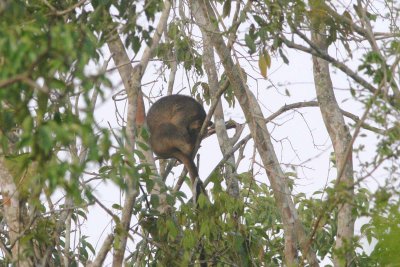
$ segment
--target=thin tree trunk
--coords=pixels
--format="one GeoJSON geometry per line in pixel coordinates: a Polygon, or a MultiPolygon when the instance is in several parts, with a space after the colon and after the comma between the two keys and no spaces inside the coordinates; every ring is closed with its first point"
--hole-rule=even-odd
{"type": "Polygon", "coordinates": [[[0,187],[2,199],[1,205],[4,212],[4,218],[9,229],[9,233],[10,243],[13,244],[11,251],[12,259],[10,259],[16,266],[25,267],[33,266],[33,262],[30,259],[25,252],[33,249],[28,241],[21,244],[20,240],[24,227],[22,218],[26,218],[27,214],[21,214],[24,209],[21,209],[20,196],[13,177],[7,168],[5,164],[5,160],[4,156],[0,156],[0,187]]]}
{"type": "MultiPolygon", "coordinates": [[[[336,237],[335,250],[339,252],[333,255],[334,266],[347,266],[351,264],[354,250],[351,245],[351,240],[354,234],[354,225],[355,219],[352,213],[352,206],[349,200],[352,201],[354,196],[353,183],[353,175],[352,152],[348,153],[348,146],[351,146],[351,136],[348,128],[345,122],[341,111],[334,94],[329,68],[329,63],[323,59],[313,56],[313,67],[314,79],[317,97],[322,116],[333,146],[336,159],[336,163],[338,175],[342,174],[341,177],[337,177],[337,183],[344,185],[345,190],[341,190],[336,197],[339,199],[337,223],[337,233],[336,237]]],[[[311,39],[322,51],[327,52],[328,46],[326,40],[325,35],[314,31],[313,30],[311,39]]]]}
{"type": "Polygon", "coordinates": [[[318,266],[318,262],[315,253],[307,244],[308,240],[302,225],[298,217],[285,176],[281,168],[272,144],[270,135],[265,124],[265,120],[260,107],[253,93],[248,89],[243,76],[240,70],[234,63],[231,56],[230,51],[224,42],[221,34],[215,24],[216,18],[212,9],[207,1],[201,0],[191,0],[192,12],[199,27],[204,29],[207,33],[212,41],[221,60],[230,82],[234,90],[235,97],[237,98],[242,109],[249,124],[250,131],[265,168],[274,193],[275,199],[281,214],[283,222],[285,237],[285,262],[287,266],[295,266],[302,263],[297,262],[297,245],[300,245],[301,250],[307,259],[310,266],[318,266]]]}
{"type": "MultiPolygon", "coordinates": [[[[109,49],[113,55],[114,63],[118,66],[123,66],[118,68],[120,74],[126,89],[128,97],[127,125],[126,127],[127,143],[126,141],[127,150],[132,152],[132,156],[135,146],[135,134],[136,128],[135,121],[137,110],[138,96],[138,92],[132,88],[132,84],[130,78],[134,74],[124,47],[119,36],[115,36],[113,40],[108,42],[109,49]]],[[[127,240],[134,203],[139,193],[137,181],[134,181],[134,177],[125,177],[127,185],[126,195],[124,201],[121,218],[120,225],[118,225],[120,236],[117,238],[113,238],[118,240],[118,247],[114,247],[113,260],[113,267],[117,267],[122,266],[127,240]]]]}
{"type": "MultiPolygon", "coordinates": [[[[158,44],[160,40],[164,26],[167,22],[171,6],[171,1],[164,1],[164,8],[162,13],[154,35],[152,39],[152,45],[144,50],[140,63],[133,68],[132,67],[128,56],[119,35],[113,37],[115,38],[107,43],[109,47],[116,65],[121,67],[118,68],[128,96],[127,129],[127,146],[128,151],[132,151],[132,155],[135,148],[135,134],[137,130],[140,131],[145,124],[145,115],[143,99],[141,92],[141,79],[155,48],[158,44]]],[[[113,267],[117,267],[122,266],[130,226],[130,222],[132,215],[133,206],[136,198],[139,193],[137,188],[138,182],[130,177],[126,177],[126,181],[128,185],[122,213],[120,226],[123,233],[120,237],[118,248],[115,248],[113,258],[113,267]]],[[[155,184],[153,192],[159,194],[162,211],[166,209],[164,203],[165,196],[161,194],[160,185],[155,184]]],[[[150,150],[148,151],[143,151],[146,157],[147,162],[155,166],[153,157],[150,150]]]]}
{"type": "MultiPolygon", "coordinates": [[[[215,109],[214,114],[214,122],[217,136],[220,147],[223,154],[225,156],[233,149],[233,145],[227,133],[224,116],[222,104],[220,100],[216,95],[219,88],[218,77],[215,67],[214,49],[211,41],[209,37],[201,27],[204,47],[203,58],[204,66],[208,77],[209,85],[209,89],[212,103],[218,102],[215,109]]],[[[238,181],[236,176],[235,163],[235,158],[233,153],[227,160],[225,164],[226,181],[227,185],[227,191],[229,195],[235,198],[239,198],[239,188],[238,181]]]]}

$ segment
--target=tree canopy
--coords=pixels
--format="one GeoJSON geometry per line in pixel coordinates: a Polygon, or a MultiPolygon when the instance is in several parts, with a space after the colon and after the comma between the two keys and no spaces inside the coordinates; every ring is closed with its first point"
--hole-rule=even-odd
{"type": "Polygon", "coordinates": [[[400,13],[398,1],[368,1],[204,0],[174,1],[170,0],[36,1],[2,0],[0,7],[0,266],[229,266],[397,266],[400,261],[398,250],[400,210],[399,158],[400,154],[400,13]],[[190,180],[176,161],[155,159],[148,143],[149,135],[145,119],[146,109],[160,97],[178,93],[192,95],[209,112],[202,128],[203,144],[197,159],[200,175],[210,199],[200,195],[196,204],[191,201],[190,180]],[[207,130],[210,119],[214,125],[207,130]]]}

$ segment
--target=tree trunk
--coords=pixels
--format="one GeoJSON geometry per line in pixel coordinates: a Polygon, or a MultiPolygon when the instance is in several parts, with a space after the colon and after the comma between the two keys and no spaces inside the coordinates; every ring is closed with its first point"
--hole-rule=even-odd
{"type": "Polygon", "coordinates": [[[287,266],[294,266],[301,264],[297,259],[297,245],[300,244],[300,248],[307,259],[310,266],[318,266],[318,262],[314,251],[308,245],[308,240],[302,225],[298,217],[285,176],[281,168],[273,147],[269,133],[265,124],[265,120],[260,107],[254,95],[248,88],[240,69],[234,64],[228,48],[224,42],[221,34],[214,22],[218,21],[212,9],[207,1],[201,0],[191,0],[192,13],[196,20],[197,25],[205,30],[212,41],[221,60],[230,82],[234,90],[235,97],[237,98],[249,124],[250,131],[267,173],[272,188],[274,192],[274,196],[282,217],[285,237],[285,262],[287,266]]]}
{"type": "MultiPolygon", "coordinates": [[[[354,254],[354,250],[351,245],[351,240],[354,233],[354,217],[352,214],[352,204],[348,201],[352,201],[354,196],[353,181],[352,150],[348,151],[348,147],[351,146],[351,136],[335,97],[331,80],[328,62],[313,55],[313,67],[314,79],[317,97],[322,116],[333,146],[336,159],[336,163],[338,175],[336,185],[340,184],[344,185],[345,189],[338,192],[337,196],[339,205],[338,207],[337,230],[335,249],[338,252],[333,255],[334,266],[350,266],[354,254]]],[[[316,44],[322,51],[327,52],[328,47],[324,32],[321,34],[314,31],[312,34],[312,42],[316,44]]]]}

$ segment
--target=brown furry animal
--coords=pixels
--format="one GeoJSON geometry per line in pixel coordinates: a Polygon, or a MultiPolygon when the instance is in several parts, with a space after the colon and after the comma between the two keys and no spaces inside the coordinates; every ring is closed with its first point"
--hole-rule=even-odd
{"type": "Polygon", "coordinates": [[[188,171],[193,185],[198,177],[198,171],[192,159],[195,145],[197,139],[202,125],[205,119],[206,115],[205,111],[201,104],[191,97],[183,95],[171,95],[162,98],[155,102],[148,111],[147,118],[147,122],[150,133],[150,144],[155,154],[159,157],[164,159],[169,158],[175,158],[182,162],[188,171]]]}

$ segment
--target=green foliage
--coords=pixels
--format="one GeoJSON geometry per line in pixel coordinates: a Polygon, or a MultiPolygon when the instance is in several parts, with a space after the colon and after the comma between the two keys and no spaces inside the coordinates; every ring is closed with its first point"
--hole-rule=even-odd
{"type": "Polygon", "coordinates": [[[228,17],[230,15],[231,9],[231,1],[227,0],[226,0],[223,5],[223,17],[228,17]]]}
{"type": "MultiPolygon", "coordinates": [[[[161,10],[163,6],[163,1],[159,0],[148,0],[142,1],[122,0],[120,1],[112,1],[112,6],[116,8],[118,14],[113,14],[113,22],[110,21],[108,14],[98,18],[109,21],[102,21],[101,25],[104,25],[104,30],[110,26],[110,30],[114,30],[115,22],[118,22],[119,25],[123,25],[120,32],[126,36],[125,43],[126,47],[133,50],[136,55],[144,45],[142,44],[151,45],[151,37],[154,31],[154,27],[149,22],[155,21],[155,14],[161,10]]],[[[101,10],[109,13],[108,7],[101,10]]],[[[99,4],[103,4],[101,0],[99,4]]]]}
{"type": "Polygon", "coordinates": [[[282,265],[282,230],[279,213],[275,206],[274,199],[269,188],[264,185],[257,185],[250,173],[242,173],[240,177],[242,188],[240,199],[235,199],[228,195],[220,185],[221,181],[221,175],[213,175],[212,181],[214,185],[212,191],[213,202],[209,203],[204,196],[200,195],[198,207],[194,209],[192,203],[181,202],[175,213],[175,217],[147,215],[141,219],[141,224],[151,236],[153,241],[157,243],[156,247],[148,244],[148,250],[143,249],[144,243],[138,244],[137,249],[132,255],[132,263],[138,263],[142,266],[146,265],[169,266],[186,266],[195,258],[199,258],[200,246],[204,249],[205,257],[208,261],[217,263],[236,264],[243,266],[258,266],[262,265],[277,266],[282,265]]]}
{"type": "Polygon", "coordinates": [[[184,33],[184,26],[181,22],[177,21],[173,21],[168,24],[168,36],[169,42],[159,44],[156,50],[157,57],[161,59],[168,68],[170,68],[173,59],[177,61],[176,64],[183,64],[184,69],[188,71],[193,69],[197,75],[203,75],[202,62],[202,57],[200,53],[194,48],[195,43],[193,39],[192,39],[184,33]]]}
{"type": "MultiPolygon", "coordinates": [[[[68,10],[74,1],[48,1],[40,4],[33,1],[7,1],[1,5],[0,36],[0,137],[2,156],[6,157],[6,165],[19,188],[21,206],[35,216],[26,219],[27,228],[21,241],[26,243],[31,250],[23,252],[31,256],[35,255],[35,250],[45,252],[49,249],[52,265],[61,266],[59,246],[64,244],[65,233],[60,226],[60,213],[43,205],[41,197],[46,196],[49,200],[53,193],[58,190],[73,200],[75,205],[85,205],[89,202],[87,189],[83,190],[79,180],[89,164],[98,164],[110,159],[111,140],[107,129],[100,129],[95,123],[93,115],[94,104],[91,100],[94,91],[102,95],[99,85],[108,86],[110,82],[102,75],[89,75],[87,71],[88,63],[97,63],[100,57],[99,48],[105,44],[100,37],[103,26],[96,14],[104,12],[109,5],[104,1],[100,4],[93,0],[94,11],[90,14],[81,8],[68,10]],[[78,147],[85,151],[85,157],[78,158],[78,147]]],[[[94,249],[83,235],[79,243],[77,252],[63,251],[71,256],[70,266],[76,266],[87,261],[90,253],[94,254],[94,249]]],[[[76,209],[71,215],[72,221],[79,225],[82,220],[86,220],[86,210],[76,209]]]]}
{"type": "Polygon", "coordinates": [[[198,82],[194,84],[191,90],[191,94],[195,99],[201,103],[205,101],[207,105],[211,105],[211,100],[210,89],[208,84],[203,82],[198,82]]]}
{"type": "Polygon", "coordinates": [[[366,237],[370,245],[373,240],[377,242],[372,252],[369,257],[364,255],[364,260],[371,263],[375,263],[367,266],[394,266],[400,262],[400,255],[397,254],[398,249],[398,241],[400,237],[400,228],[398,223],[400,219],[400,204],[399,200],[400,192],[396,189],[388,190],[387,186],[379,189],[373,196],[374,202],[370,204],[369,211],[370,220],[369,223],[365,224],[361,227],[361,231],[366,237]]]}
{"type": "Polygon", "coordinates": [[[295,203],[298,207],[297,208],[299,214],[304,224],[309,235],[315,231],[313,238],[312,247],[323,260],[330,252],[335,238],[337,227],[336,217],[337,211],[336,207],[332,206],[327,207],[327,202],[319,197],[323,192],[315,192],[313,198],[306,198],[304,194],[299,194],[295,196],[295,203]]]}
{"type": "MultiPolygon", "coordinates": [[[[69,104],[69,96],[80,91],[87,107],[87,111],[92,110],[89,95],[97,78],[84,75],[84,69],[89,61],[99,59],[97,50],[102,44],[84,24],[75,22],[65,23],[63,17],[54,15],[43,6],[37,6],[16,2],[8,5],[1,19],[0,25],[2,68],[0,79],[6,85],[1,91],[1,110],[0,114],[2,133],[1,139],[5,152],[11,146],[10,141],[16,148],[30,151],[31,158],[45,165],[53,159],[62,148],[72,144],[78,136],[83,145],[89,148],[89,160],[98,160],[98,153],[96,146],[98,139],[94,132],[92,115],[87,113],[83,123],[79,115],[66,108],[69,104]],[[14,143],[12,130],[18,129],[19,140],[14,143]],[[15,23],[17,17],[20,21],[15,23]]],[[[16,152],[10,151],[11,156],[16,152]]]]}
{"type": "Polygon", "coordinates": [[[144,3],[144,10],[148,21],[154,21],[155,17],[155,13],[162,10],[163,5],[163,1],[161,0],[145,0],[144,3]]]}
{"type": "Polygon", "coordinates": [[[269,54],[268,51],[265,51],[259,54],[259,60],[258,62],[260,71],[262,76],[265,78],[267,77],[267,68],[268,70],[271,66],[271,59],[269,54]]]}
{"type": "Polygon", "coordinates": [[[234,92],[232,86],[231,86],[229,81],[228,78],[225,73],[223,73],[220,80],[220,86],[223,86],[227,81],[229,84],[228,88],[224,91],[223,95],[226,101],[228,102],[229,106],[230,107],[234,107],[236,102],[234,95],[234,92]]]}
{"type": "Polygon", "coordinates": [[[390,70],[386,64],[377,52],[369,52],[365,54],[363,63],[359,66],[359,70],[361,71],[363,70],[367,75],[372,77],[375,84],[379,84],[382,83],[382,80],[385,79],[388,81],[392,80],[391,79],[391,75],[392,75],[390,70]]]}

